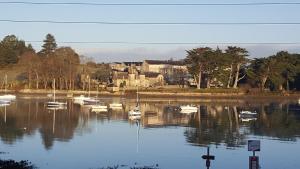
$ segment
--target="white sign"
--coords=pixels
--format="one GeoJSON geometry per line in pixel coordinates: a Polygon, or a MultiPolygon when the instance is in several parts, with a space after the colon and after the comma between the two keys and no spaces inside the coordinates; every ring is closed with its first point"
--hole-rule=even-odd
{"type": "Polygon", "coordinates": [[[258,140],[248,140],[248,151],[260,151],[260,141],[258,140]]]}

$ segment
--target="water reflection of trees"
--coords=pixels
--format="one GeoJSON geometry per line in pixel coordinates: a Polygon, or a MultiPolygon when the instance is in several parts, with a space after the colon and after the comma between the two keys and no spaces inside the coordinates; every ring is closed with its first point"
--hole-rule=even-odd
{"type": "Polygon", "coordinates": [[[267,136],[274,138],[272,139],[277,139],[285,141],[295,141],[298,139],[296,138],[300,136],[300,106],[295,104],[271,104],[273,105],[265,106],[261,106],[259,111],[260,113],[260,117],[258,122],[250,126],[250,130],[254,135],[267,136]]]}
{"type": "MultiPolygon", "coordinates": [[[[0,117],[0,136],[3,142],[8,144],[12,144],[19,139],[21,139],[25,136],[30,135],[38,131],[41,135],[44,145],[46,149],[50,149],[52,147],[54,140],[67,141],[72,139],[73,135],[78,123],[78,113],[77,113],[71,109],[65,110],[56,110],[55,115],[53,111],[45,109],[45,103],[41,101],[35,100],[23,100],[15,103],[7,107],[6,116],[7,116],[6,120],[2,119],[5,117],[2,114],[0,117]]],[[[3,110],[1,113],[4,114],[3,110]]]]}
{"type": "MultiPolygon", "coordinates": [[[[151,103],[147,102],[140,102],[142,113],[141,125],[145,128],[179,126],[185,127],[184,135],[189,144],[202,146],[212,144],[218,145],[223,144],[228,147],[239,147],[246,144],[246,140],[249,135],[267,136],[273,139],[278,139],[288,141],[296,141],[300,134],[300,109],[299,105],[284,103],[226,103],[219,103],[215,104],[209,103],[201,104],[200,108],[198,113],[188,115],[179,113],[174,107],[181,104],[176,102],[171,104],[160,102],[151,103]],[[242,122],[238,115],[241,110],[246,110],[257,111],[258,117],[257,121],[247,122],[242,122]]],[[[51,149],[55,141],[68,141],[72,139],[75,133],[82,134],[93,131],[90,124],[92,120],[96,120],[97,125],[108,121],[128,121],[128,116],[127,112],[135,105],[135,102],[126,102],[124,110],[114,111],[110,110],[109,112],[96,114],[89,111],[89,108],[76,105],[69,101],[67,110],[47,110],[45,107],[45,100],[19,100],[6,108],[6,116],[3,107],[0,108],[0,138],[6,144],[13,144],[18,140],[26,136],[35,134],[36,132],[40,133],[43,143],[46,149],[51,149]]]]}
{"type": "Polygon", "coordinates": [[[227,106],[216,106],[208,105],[200,106],[200,111],[190,119],[190,126],[184,133],[188,142],[194,145],[198,145],[202,146],[210,144],[214,144],[216,145],[223,144],[227,147],[238,147],[246,144],[247,135],[266,136],[272,139],[277,139],[287,141],[296,141],[300,134],[300,106],[294,105],[273,103],[271,104],[259,104],[249,105],[227,106]],[[258,117],[257,121],[243,122],[239,119],[238,114],[242,110],[248,110],[255,111],[258,113],[258,117]]]}
{"type": "Polygon", "coordinates": [[[186,137],[187,142],[197,145],[204,146],[204,145],[213,144],[218,145],[222,143],[226,144],[227,147],[237,147],[245,144],[245,137],[246,133],[240,131],[239,126],[239,121],[236,109],[236,107],[208,106],[200,106],[200,110],[190,121],[190,126],[192,127],[187,128],[184,134],[186,137]]]}

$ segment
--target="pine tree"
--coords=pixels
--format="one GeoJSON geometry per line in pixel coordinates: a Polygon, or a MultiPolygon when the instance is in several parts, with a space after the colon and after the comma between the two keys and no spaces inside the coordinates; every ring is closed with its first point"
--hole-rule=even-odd
{"type": "Polygon", "coordinates": [[[39,53],[39,55],[46,57],[48,57],[52,54],[53,54],[55,50],[57,47],[56,41],[54,36],[50,34],[47,34],[46,37],[47,38],[43,41],[44,43],[42,47],[42,49],[39,53]]]}

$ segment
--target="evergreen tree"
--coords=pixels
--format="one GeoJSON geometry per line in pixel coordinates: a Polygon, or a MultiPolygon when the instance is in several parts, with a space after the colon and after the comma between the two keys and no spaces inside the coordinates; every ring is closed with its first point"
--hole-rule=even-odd
{"type": "Polygon", "coordinates": [[[23,40],[19,40],[15,35],[9,35],[5,37],[4,38],[0,43],[0,65],[4,65],[14,64],[18,62],[20,55],[29,50],[30,50],[26,45],[24,41],[23,40]]]}
{"type": "Polygon", "coordinates": [[[43,42],[45,43],[42,46],[42,48],[40,52],[38,54],[42,56],[48,57],[53,54],[57,47],[56,41],[54,36],[50,34],[48,34],[47,33],[46,38],[43,42]]]}

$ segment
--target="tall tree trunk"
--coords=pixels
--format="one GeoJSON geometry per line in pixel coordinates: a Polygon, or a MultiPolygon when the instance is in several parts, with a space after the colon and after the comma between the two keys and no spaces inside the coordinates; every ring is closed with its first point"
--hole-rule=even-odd
{"type": "Polygon", "coordinates": [[[287,78],[286,83],[286,90],[289,91],[289,80],[287,78]]]}
{"type": "Polygon", "coordinates": [[[63,88],[62,78],[60,76],[59,81],[59,87],[61,91],[63,88]]]}
{"type": "Polygon", "coordinates": [[[230,86],[232,79],[233,68],[233,64],[231,64],[230,71],[229,79],[228,80],[227,84],[227,88],[230,88],[230,86]]]}
{"type": "Polygon", "coordinates": [[[47,89],[47,80],[44,80],[44,89],[47,89]]]}
{"type": "Polygon", "coordinates": [[[241,64],[239,63],[238,62],[236,69],[235,79],[233,87],[234,88],[236,89],[238,84],[239,78],[239,72],[241,64]]]}
{"type": "Polygon", "coordinates": [[[68,85],[67,79],[64,79],[65,83],[65,86],[66,90],[69,90],[68,85]]]}
{"type": "Polygon", "coordinates": [[[31,89],[31,83],[32,79],[31,72],[29,72],[28,75],[28,88],[31,89]]]}
{"type": "Polygon", "coordinates": [[[208,76],[207,81],[207,87],[209,90],[210,86],[210,78],[208,76]]]}
{"type": "Polygon", "coordinates": [[[36,76],[36,89],[39,89],[39,77],[37,72],[35,72],[36,76]]]}
{"type": "Polygon", "coordinates": [[[283,85],[281,83],[278,87],[278,88],[281,92],[283,89],[283,85]]]}
{"type": "Polygon", "coordinates": [[[199,74],[198,77],[199,75],[198,79],[199,77],[197,85],[197,89],[200,89],[201,87],[202,71],[202,66],[200,63],[199,67],[200,66],[199,70],[199,74]]]}
{"type": "Polygon", "coordinates": [[[261,86],[260,86],[262,91],[263,91],[265,87],[265,83],[266,83],[268,77],[266,76],[264,76],[261,81],[261,86]]]}

